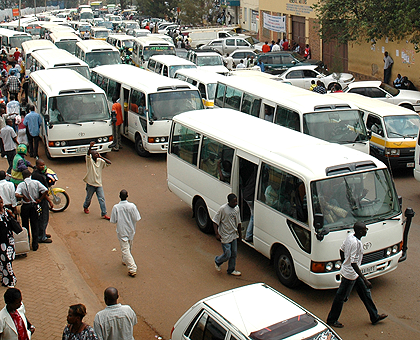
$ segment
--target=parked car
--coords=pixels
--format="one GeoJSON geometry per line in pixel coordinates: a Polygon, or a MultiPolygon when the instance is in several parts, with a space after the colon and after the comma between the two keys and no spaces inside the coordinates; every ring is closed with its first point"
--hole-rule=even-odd
{"type": "Polygon", "coordinates": [[[333,73],[327,72],[322,68],[316,65],[303,65],[299,66],[295,66],[288,69],[281,74],[277,77],[279,81],[286,82],[298,87],[309,89],[311,85],[311,81],[321,80],[329,91],[334,85],[337,84],[339,85],[341,89],[345,87],[350,83],[354,81],[354,76],[349,73],[333,73]]]}
{"type": "Polygon", "coordinates": [[[284,339],[322,339],[337,340],[341,339],[333,330],[320,319],[292,300],[262,282],[237,288],[208,297],[198,302],[187,311],[176,323],[171,334],[171,340],[200,339],[251,339],[255,340],[284,339]]]}
{"type": "Polygon", "coordinates": [[[242,49],[234,51],[229,56],[233,58],[235,65],[236,65],[240,63],[240,60],[244,60],[244,62],[247,58],[248,57],[254,57],[254,61],[256,61],[257,54],[255,53],[253,49],[242,49]]]}
{"type": "Polygon", "coordinates": [[[259,54],[257,58],[257,62],[260,61],[264,63],[265,68],[265,72],[273,74],[280,74],[289,68],[295,66],[304,64],[309,65],[315,65],[320,66],[326,70],[326,66],[322,63],[324,62],[318,60],[312,59],[305,59],[298,53],[290,51],[281,51],[277,52],[271,52],[259,54]]]}
{"type": "Polygon", "coordinates": [[[342,92],[354,93],[381,100],[394,104],[419,112],[420,110],[420,92],[411,90],[400,90],[393,87],[380,81],[362,81],[358,82],[354,82],[348,85],[342,92]]]}
{"type": "Polygon", "coordinates": [[[212,52],[197,50],[190,50],[187,56],[188,60],[196,64],[198,68],[214,72],[221,74],[227,74],[229,71],[224,65],[222,57],[218,52],[210,51],[212,52]]]}
{"type": "Polygon", "coordinates": [[[229,54],[238,49],[244,49],[248,50],[254,48],[253,45],[243,38],[229,37],[230,38],[216,39],[211,41],[207,44],[200,47],[200,49],[211,49],[215,50],[224,55],[229,54]]]}

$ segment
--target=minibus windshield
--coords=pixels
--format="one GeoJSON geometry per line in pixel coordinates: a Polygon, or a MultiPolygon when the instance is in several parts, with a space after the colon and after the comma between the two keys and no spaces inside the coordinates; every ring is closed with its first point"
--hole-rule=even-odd
{"type": "Polygon", "coordinates": [[[84,94],[81,94],[53,97],[50,98],[48,103],[50,122],[52,124],[74,124],[99,120],[108,120],[110,117],[109,108],[104,94],[100,93],[88,93],[84,94]]]}
{"type": "Polygon", "coordinates": [[[362,221],[367,224],[376,222],[396,216],[401,212],[396,193],[391,179],[387,170],[382,169],[378,170],[325,179],[311,183],[312,201],[314,213],[322,213],[324,217],[324,225],[331,230],[338,230],[351,228],[356,221],[362,221]]]}
{"type": "Polygon", "coordinates": [[[131,40],[126,40],[122,42],[123,47],[126,48],[133,48],[134,42],[131,40]]]}
{"type": "Polygon", "coordinates": [[[169,69],[169,77],[173,78],[177,70],[183,69],[187,69],[196,68],[196,66],[194,65],[177,65],[175,66],[170,66],[169,69]]]}
{"type": "Polygon", "coordinates": [[[119,52],[115,51],[100,51],[98,52],[90,52],[86,53],[86,58],[85,62],[89,65],[90,68],[92,68],[103,65],[120,64],[121,62],[120,55],[119,57],[119,52]]]}
{"type": "Polygon", "coordinates": [[[75,66],[65,67],[71,69],[77,72],[87,79],[90,80],[90,75],[89,68],[86,66],[80,65],[82,66],[75,66]]]}
{"type": "Polygon", "coordinates": [[[386,128],[387,134],[389,138],[416,138],[419,130],[420,122],[420,118],[416,113],[415,115],[397,116],[388,116],[384,117],[385,126],[386,128]]]}
{"type": "Polygon", "coordinates": [[[148,46],[144,47],[144,54],[143,52],[144,60],[147,61],[151,56],[158,55],[174,55],[176,54],[174,48],[174,46],[163,45],[161,46],[148,46]]]}
{"type": "Polygon", "coordinates": [[[223,66],[223,62],[221,56],[198,56],[197,59],[197,66],[221,66],[219,65],[223,66]]]}
{"type": "Polygon", "coordinates": [[[177,114],[188,111],[193,110],[204,109],[201,97],[198,91],[194,90],[190,90],[186,91],[180,91],[166,92],[154,93],[149,95],[149,116],[151,120],[166,120],[171,119],[177,114]]]}
{"type": "Polygon", "coordinates": [[[95,33],[95,37],[98,38],[107,38],[109,35],[109,31],[96,31],[95,33]]]}
{"type": "Polygon", "coordinates": [[[55,44],[57,47],[65,50],[74,55],[75,53],[77,40],[70,40],[66,41],[57,41],[55,44]]]}
{"type": "Polygon", "coordinates": [[[303,116],[303,132],[307,134],[330,142],[342,144],[358,142],[367,142],[368,138],[365,126],[361,114],[358,110],[349,110],[339,111],[322,111],[305,114],[303,116]]]}
{"type": "Polygon", "coordinates": [[[19,47],[17,48],[22,48],[22,43],[26,41],[32,40],[33,39],[29,36],[25,35],[22,35],[18,36],[14,36],[10,37],[10,47],[13,48],[19,47]]]}

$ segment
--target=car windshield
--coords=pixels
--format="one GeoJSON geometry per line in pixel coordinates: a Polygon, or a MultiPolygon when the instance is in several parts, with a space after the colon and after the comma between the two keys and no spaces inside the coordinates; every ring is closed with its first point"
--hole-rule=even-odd
{"type": "Polygon", "coordinates": [[[222,65],[223,67],[223,62],[221,56],[198,56],[197,59],[197,66],[218,66],[222,65]]]}
{"type": "Polygon", "coordinates": [[[162,46],[146,46],[144,49],[144,60],[147,61],[151,56],[158,55],[175,55],[175,51],[174,46],[164,45],[162,46]]]}
{"type": "Polygon", "coordinates": [[[14,36],[10,37],[10,47],[13,48],[17,48],[15,47],[22,48],[22,43],[26,41],[32,40],[31,36],[27,35],[22,35],[18,36],[14,36]]]}
{"type": "Polygon", "coordinates": [[[95,36],[97,38],[107,38],[109,35],[109,31],[96,31],[95,36]]]}
{"type": "Polygon", "coordinates": [[[318,181],[311,182],[312,201],[314,214],[322,214],[324,218],[324,225],[331,230],[339,230],[351,228],[356,221],[362,221],[367,224],[372,223],[396,216],[401,212],[396,192],[389,174],[388,170],[384,169],[334,177],[318,181]]]}
{"type": "Polygon", "coordinates": [[[299,53],[294,52],[293,51],[292,56],[300,62],[306,62],[308,61],[299,54],[299,53]]]}
{"type": "Polygon", "coordinates": [[[127,29],[138,29],[140,28],[138,23],[128,23],[126,26],[127,29]]]}
{"type": "Polygon", "coordinates": [[[260,41],[253,37],[249,36],[243,39],[245,40],[252,45],[255,45],[259,43],[260,41]]]}
{"type": "Polygon", "coordinates": [[[59,41],[54,44],[58,47],[58,48],[63,49],[67,51],[72,54],[75,54],[76,46],[77,41],[75,40],[71,41],[59,41]]]}
{"type": "Polygon", "coordinates": [[[400,92],[399,90],[389,85],[382,82],[380,86],[380,88],[381,88],[393,96],[397,96],[400,92]]]}
{"type": "Polygon", "coordinates": [[[83,26],[79,26],[78,31],[79,29],[79,32],[89,31],[91,30],[91,26],[87,25],[83,26]]]}
{"type": "Polygon", "coordinates": [[[170,78],[174,78],[174,76],[177,70],[183,69],[187,69],[196,68],[196,66],[194,65],[175,65],[177,66],[173,66],[169,67],[169,76],[170,78]]]}
{"type": "Polygon", "coordinates": [[[216,93],[217,83],[211,83],[207,84],[208,99],[210,100],[214,100],[215,98],[216,93]]]}
{"type": "Polygon", "coordinates": [[[389,138],[416,138],[419,130],[420,124],[420,117],[417,115],[408,115],[404,116],[388,116],[384,117],[385,127],[389,138]]]}
{"type": "Polygon", "coordinates": [[[149,119],[154,121],[157,120],[165,120],[172,119],[177,114],[188,111],[195,110],[204,109],[203,103],[200,95],[197,90],[186,90],[184,91],[162,92],[149,95],[149,119]]]}
{"type": "Polygon", "coordinates": [[[80,14],[80,19],[89,20],[94,18],[94,16],[92,12],[84,12],[80,14]]]}
{"type": "Polygon", "coordinates": [[[108,120],[110,116],[109,108],[104,94],[99,93],[91,93],[87,94],[81,94],[53,97],[50,98],[48,104],[49,117],[52,124],[74,124],[98,120],[108,120]]]}
{"type": "Polygon", "coordinates": [[[121,62],[119,52],[115,51],[102,51],[98,52],[92,52],[86,53],[86,58],[85,62],[89,65],[90,69],[98,66],[105,65],[120,64],[121,62]]]}
{"type": "Polygon", "coordinates": [[[133,48],[134,42],[130,40],[126,40],[122,42],[124,48],[133,48]]]}
{"type": "Polygon", "coordinates": [[[345,110],[341,111],[337,110],[332,112],[328,111],[308,113],[303,115],[303,133],[334,143],[343,144],[348,144],[358,142],[366,142],[369,140],[363,120],[361,112],[357,110],[345,110]]]}
{"type": "Polygon", "coordinates": [[[41,33],[41,29],[43,29],[39,26],[28,26],[25,28],[25,32],[30,33],[32,35],[40,35],[41,33]]]}

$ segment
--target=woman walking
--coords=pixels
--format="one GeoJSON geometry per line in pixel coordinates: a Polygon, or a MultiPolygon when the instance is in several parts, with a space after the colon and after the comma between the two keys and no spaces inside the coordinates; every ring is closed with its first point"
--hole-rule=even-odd
{"type": "Polygon", "coordinates": [[[8,224],[9,224],[8,219],[12,212],[4,208],[3,200],[0,196],[0,270],[2,277],[1,282],[3,286],[11,288],[16,285],[16,278],[14,274],[12,266],[12,262],[15,258],[15,244],[12,231],[8,224]]]}
{"type": "Polygon", "coordinates": [[[77,304],[69,307],[67,319],[68,324],[65,328],[63,332],[62,340],[99,340],[93,328],[82,321],[86,313],[86,307],[82,304],[77,304]]]}

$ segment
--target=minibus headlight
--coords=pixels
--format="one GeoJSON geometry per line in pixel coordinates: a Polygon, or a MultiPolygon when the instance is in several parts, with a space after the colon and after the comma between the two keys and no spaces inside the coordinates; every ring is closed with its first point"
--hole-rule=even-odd
{"type": "Polygon", "coordinates": [[[334,266],[336,270],[340,270],[341,268],[342,262],[340,261],[336,261],[334,266]]]}
{"type": "Polygon", "coordinates": [[[393,248],[389,247],[386,249],[386,253],[385,254],[387,257],[391,255],[392,251],[392,249],[393,248]]]}
{"type": "Polygon", "coordinates": [[[332,262],[328,262],[325,267],[326,272],[327,271],[331,271],[333,268],[333,264],[332,262]]]}
{"type": "Polygon", "coordinates": [[[60,144],[61,146],[65,146],[66,144],[65,140],[64,142],[63,140],[60,144]]]}
{"type": "Polygon", "coordinates": [[[400,155],[400,149],[386,148],[385,149],[385,155],[389,157],[396,157],[400,155]]]}
{"type": "Polygon", "coordinates": [[[97,139],[98,143],[101,143],[103,139],[100,137],[97,139]]]}
{"type": "Polygon", "coordinates": [[[399,249],[398,250],[399,246],[398,245],[394,245],[392,248],[392,253],[395,254],[397,253],[399,249]]]}
{"type": "Polygon", "coordinates": [[[103,142],[107,142],[108,140],[108,138],[107,137],[103,137],[103,142]]]}
{"type": "Polygon", "coordinates": [[[160,142],[160,138],[158,137],[156,137],[155,140],[156,143],[159,143],[160,142]]]}
{"type": "Polygon", "coordinates": [[[58,140],[56,143],[55,141],[55,146],[58,147],[60,146],[60,142],[58,140]]]}

